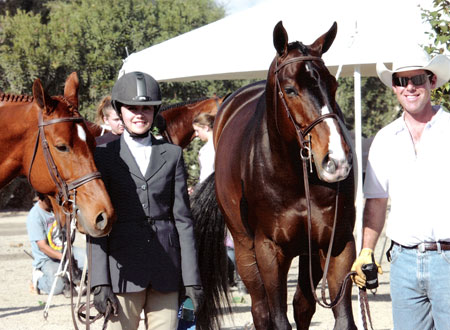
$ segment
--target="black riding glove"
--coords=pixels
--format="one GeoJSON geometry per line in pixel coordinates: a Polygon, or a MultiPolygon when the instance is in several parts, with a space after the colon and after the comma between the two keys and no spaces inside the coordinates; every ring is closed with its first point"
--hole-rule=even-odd
{"type": "Polygon", "coordinates": [[[202,303],[203,302],[204,294],[202,286],[198,285],[194,285],[196,286],[186,286],[185,289],[186,293],[184,294],[191,299],[193,303],[194,309],[194,313],[197,313],[197,311],[199,307],[202,303]]]}
{"type": "Polygon", "coordinates": [[[107,285],[101,285],[95,287],[93,293],[94,291],[94,305],[97,310],[100,314],[105,315],[106,313],[108,302],[111,304],[111,312],[114,316],[118,316],[118,310],[119,302],[116,296],[113,292],[111,286],[107,285]]]}

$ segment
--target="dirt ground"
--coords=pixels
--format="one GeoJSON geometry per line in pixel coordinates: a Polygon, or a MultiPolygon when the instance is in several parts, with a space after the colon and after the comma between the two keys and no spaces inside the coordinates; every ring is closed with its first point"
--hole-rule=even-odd
{"type": "MultiPolygon", "coordinates": [[[[71,315],[70,300],[60,295],[53,297],[47,319],[44,319],[43,312],[48,296],[30,293],[29,286],[31,279],[31,264],[32,260],[24,251],[31,252],[26,229],[26,220],[27,212],[0,212],[0,261],[1,265],[0,278],[0,330],[31,330],[42,329],[49,330],[74,329],[71,315]]],[[[391,304],[389,292],[389,264],[383,255],[382,264],[384,274],[379,277],[380,287],[375,295],[369,294],[369,301],[374,329],[381,330],[392,329],[391,304]]],[[[233,296],[233,318],[226,316],[221,329],[228,330],[247,329],[252,322],[250,310],[250,296],[235,289],[231,292],[233,296]]],[[[319,330],[333,329],[334,319],[330,310],[317,306],[317,310],[313,318],[310,329],[319,330]]],[[[292,301],[296,284],[297,270],[297,263],[294,259],[288,278],[288,301],[292,301]]],[[[359,329],[362,329],[359,319],[358,289],[353,285],[352,298],[353,311],[359,329]]],[[[377,259],[379,259],[385,238],[381,236],[376,253],[377,259]]],[[[76,246],[84,246],[84,236],[78,233],[75,242],[76,246]]],[[[289,306],[288,316],[293,328],[296,329],[291,306],[289,306]]],[[[100,320],[90,327],[94,330],[101,329],[103,321],[100,320]]],[[[144,329],[143,321],[138,329],[144,329]]],[[[79,329],[84,329],[84,326],[79,324],[79,329]]],[[[320,297],[320,289],[316,294],[320,297]]]]}

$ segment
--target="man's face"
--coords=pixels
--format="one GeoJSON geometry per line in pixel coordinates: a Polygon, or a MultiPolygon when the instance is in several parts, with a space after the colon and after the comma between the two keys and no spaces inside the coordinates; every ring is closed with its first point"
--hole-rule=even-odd
{"type": "Polygon", "coordinates": [[[123,123],[119,117],[114,109],[109,109],[106,111],[107,115],[103,119],[105,123],[107,123],[111,128],[112,133],[116,135],[120,135],[124,132],[124,127],[123,123]]]}
{"type": "Polygon", "coordinates": [[[129,132],[136,134],[144,134],[150,129],[153,122],[154,106],[142,106],[126,105],[122,105],[121,110],[122,117],[124,124],[127,128],[129,132]]]}
{"type": "MultiPolygon", "coordinates": [[[[405,111],[412,115],[417,115],[423,113],[427,110],[427,107],[431,107],[431,90],[435,88],[436,82],[436,78],[434,75],[431,81],[427,78],[423,84],[415,85],[410,78],[406,86],[397,86],[393,85],[393,90],[396,95],[398,100],[402,106],[405,111]]],[[[426,70],[415,70],[411,71],[408,71],[396,73],[395,76],[400,78],[409,77],[413,77],[419,75],[426,74],[426,70]]]]}

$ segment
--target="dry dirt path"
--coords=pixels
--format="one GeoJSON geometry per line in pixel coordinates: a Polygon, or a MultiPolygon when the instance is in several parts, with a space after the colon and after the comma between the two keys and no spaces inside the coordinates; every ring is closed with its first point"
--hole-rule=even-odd
{"type": "MultiPolygon", "coordinates": [[[[38,329],[53,330],[73,329],[70,307],[70,300],[60,295],[53,297],[47,320],[43,317],[44,306],[47,300],[47,295],[38,295],[30,293],[29,288],[31,277],[31,259],[24,251],[31,251],[26,229],[26,218],[27,212],[0,212],[0,330],[34,330],[38,329]]],[[[370,295],[369,299],[374,328],[378,330],[392,329],[391,306],[389,292],[389,265],[383,257],[382,265],[385,272],[379,279],[381,285],[376,295],[370,295]]],[[[240,293],[235,289],[232,293],[237,303],[233,303],[233,319],[227,317],[224,321],[221,329],[228,330],[244,329],[246,324],[251,324],[252,320],[250,310],[250,295],[240,293]]],[[[318,306],[310,328],[316,330],[327,330],[333,328],[334,320],[331,311],[318,306]]],[[[297,271],[297,266],[294,259],[288,278],[288,301],[292,301],[296,283],[297,271]]],[[[355,316],[358,312],[357,290],[354,285],[352,293],[353,309],[355,316]]],[[[84,238],[82,234],[77,234],[75,245],[84,246],[84,238]]],[[[292,307],[289,307],[288,313],[289,319],[294,329],[296,329],[292,314],[292,307]]],[[[94,330],[101,329],[102,321],[98,321],[90,328],[94,330]]],[[[381,249],[384,238],[382,237],[378,248],[381,249]]],[[[376,251],[376,255],[380,256],[380,251],[376,251]]],[[[144,329],[143,323],[139,329],[144,329]]],[[[320,289],[316,292],[320,296],[320,289]]]]}

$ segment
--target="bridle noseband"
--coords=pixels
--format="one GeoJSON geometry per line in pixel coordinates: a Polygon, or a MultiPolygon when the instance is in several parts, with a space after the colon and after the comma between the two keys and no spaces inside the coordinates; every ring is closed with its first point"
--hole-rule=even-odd
{"type": "Polygon", "coordinates": [[[47,126],[59,123],[68,122],[82,122],[85,120],[81,117],[69,117],[57,118],[46,121],[43,120],[43,115],[41,108],[38,115],[38,134],[37,134],[35,146],[28,173],[28,180],[30,185],[32,185],[31,180],[31,174],[40,139],[44,157],[49,173],[58,190],[56,197],[56,199],[65,214],[70,214],[70,204],[72,204],[72,212],[76,213],[76,205],[75,201],[76,189],[82,185],[92,180],[100,178],[101,174],[98,171],[87,174],[69,183],[68,183],[61,177],[50,151],[48,142],[45,135],[44,127],[47,126]]]}

